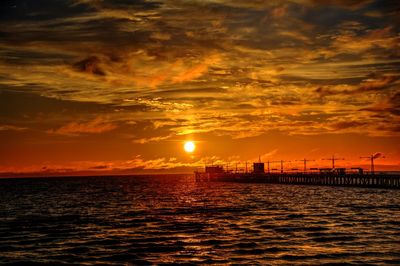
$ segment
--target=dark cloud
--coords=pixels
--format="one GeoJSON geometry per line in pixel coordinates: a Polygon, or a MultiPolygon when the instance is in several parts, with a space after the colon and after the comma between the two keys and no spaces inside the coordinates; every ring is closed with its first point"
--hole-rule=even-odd
{"type": "Polygon", "coordinates": [[[94,166],[89,168],[89,169],[100,170],[108,169],[111,168],[107,165],[97,165],[99,166],[94,166]]]}
{"type": "Polygon", "coordinates": [[[233,107],[236,109],[256,109],[257,107],[251,104],[247,104],[246,103],[242,104],[238,104],[233,107]]]}
{"type": "MultiPolygon", "coordinates": [[[[372,80],[368,80],[365,82],[363,82],[359,88],[357,88],[356,92],[361,93],[371,91],[378,91],[386,89],[392,87],[395,83],[395,82],[399,80],[400,76],[383,76],[372,80]]],[[[397,86],[399,85],[398,83],[397,86]]]]}
{"type": "Polygon", "coordinates": [[[5,0],[0,2],[0,21],[39,21],[55,19],[75,16],[80,14],[84,14],[93,11],[93,9],[86,5],[80,4],[74,4],[73,6],[71,1],[61,0],[5,0]]]}
{"type": "Polygon", "coordinates": [[[14,65],[32,65],[30,66],[39,65],[44,65],[42,64],[51,65],[58,65],[63,64],[69,60],[72,60],[74,57],[63,52],[30,50],[21,49],[17,49],[14,47],[5,47],[0,50],[0,57],[2,62],[7,64],[14,65]]]}
{"type": "Polygon", "coordinates": [[[390,99],[389,102],[399,108],[400,108],[400,92],[395,93],[390,99]]]}
{"type": "Polygon", "coordinates": [[[301,99],[298,97],[285,97],[281,99],[272,100],[271,103],[271,105],[283,106],[288,105],[294,105],[301,104],[301,99]]]}
{"type": "Polygon", "coordinates": [[[362,126],[367,124],[366,122],[358,121],[340,121],[342,122],[338,122],[331,124],[331,127],[335,130],[341,130],[350,128],[354,128],[362,126]]]}
{"type": "Polygon", "coordinates": [[[312,0],[312,2],[316,5],[334,5],[338,6],[352,9],[356,9],[364,7],[373,2],[373,0],[312,0]]]}
{"type": "Polygon", "coordinates": [[[73,64],[73,66],[76,70],[87,73],[101,76],[105,76],[106,74],[105,72],[100,65],[101,64],[101,60],[96,56],[91,56],[87,58],[73,64]]]}
{"type": "MultiPolygon", "coordinates": [[[[360,111],[366,111],[373,112],[378,114],[382,114],[382,117],[385,118],[387,117],[387,114],[391,114],[395,116],[400,116],[400,92],[396,92],[393,96],[389,97],[385,102],[372,105],[368,107],[360,109],[362,110],[360,111]]],[[[394,123],[400,123],[399,121],[398,121],[394,123]]]]}
{"type": "Polygon", "coordinates": [[[210,87],[212,88],[198,88],[172,89],[164,90],[160,92],[155,92],[154,95],[167,97],[173,95],[175,95],[183,97],[191,97],[195,98],[198,97],[202,97],[207,94],[212,95],[223,93],[227,93],[230,92],[226,89],[222,88],[214,88],[210,87]]]}
{"type": "Polygon", "coordinates": [[[95,6],[98,8],[116,8],[124,10],[128,8],[133,8],[141,10],[151,10],[159,8],[162,4],[162,2],[161,1],[157,1],[135,0],[133,1],[129,0],[107,0],[103,1],[89,1],[85,2],[91,5],[95,6]]]}

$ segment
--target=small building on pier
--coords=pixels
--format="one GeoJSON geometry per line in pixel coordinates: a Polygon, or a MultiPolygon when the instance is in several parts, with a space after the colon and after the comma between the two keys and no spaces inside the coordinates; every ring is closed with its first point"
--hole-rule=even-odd
{"type": "Polygon", "coordinates": [[[265,173],[264,167],[264,163],[259,162],[257,163],[253,163],[253,172],[257,174],[264,173],[265,173]]]}

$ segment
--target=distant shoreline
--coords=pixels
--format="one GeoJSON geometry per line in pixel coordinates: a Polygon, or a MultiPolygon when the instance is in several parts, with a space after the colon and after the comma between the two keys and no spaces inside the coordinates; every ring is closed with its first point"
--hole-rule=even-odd
{"type": "Polygon", "coordinates": [[[58,178],[65,178],[72,177],[70,178],[85,177],[135,177],[156,176],[182,176],[193,175],[193,173],[135,173],[133,174],[79,174],[69,174],[61,175],[63,174],[58,175],[54,174],[46,175],[41,174],[43,175],[25,174],[16,175],[14,174],[13,176],[9,175],[4,175],[0,174],[0,180],[11,179],[37,179],[58,178]]]}
{"type": "MultiPolygon", "coordinates": [[[[90,173],[71,173],[59,174],[53,173],[46,175],[42,173],[33,173],[9,174],[5,173],[0,175],[0,180],[13,179],[40,179],[63,178],[69,178],[89,177],[87,178],[96,177],[135,177],[158,176],[182,176],[193,175],[193,172],[188,172],[184,173],[138,173],[126,174],[128,173],[114,174],[100,173],[96,174],[90,173]]],[[[385,174],[400,174],[400,170],[395,171],[378,171],[374,174],[379,175],[380,173],[385,174]]]]}

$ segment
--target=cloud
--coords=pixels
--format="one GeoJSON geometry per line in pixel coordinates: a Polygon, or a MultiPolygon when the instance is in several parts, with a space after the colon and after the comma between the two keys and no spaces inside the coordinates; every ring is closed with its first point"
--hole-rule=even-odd
{"type": "Polygon", "coordinates": [[[196,169],[203,168],[206,163],[213,162],[216,164],[227,165],[228,161],[216,156],[198,158],[189,162],[183,162],[174,157],[160,157],[149,159],[144,159],[140,154],[129,159],[125,160],[97,161],[77,161],[65,162],[61,164],[48,161],[45,166],[41,165],[31,165],[23,167],[10,167],[0,166],[0,175],[10,175],[27,174],[32,176],[39,175],[49,175],[53,174],[58,175],[89,174],[95,172],[97,174],[103,172],[109,174],[131,174],[156,171],[177,171],[187,173],[192,173],[196,169]]]}
{"type": "Polygon", "coordinates": [[[327,5],[329,6],[334,5],[345,8],[353,9],[357,9],[362,8],[371,3],[372,2],[374,1],[370,0],[311,0],[312,3],[316,5],[327,5]]]}
{"type": "Polygon", "coordinates": [[[272,14],[273,16],[278,18],[281,17],[285,16],[287,14],[287,10],[286,8],[281,6],[282,7],[277,7],[272,10],[272,14]]]}
{"type": "Polygon", "coordinates": [[[336,122],[332,124],[331,123],[331,127],[335,130],[351,129],[358,128],[361,126],[367,125],[366,124],[366,122],[354,121],[342,121],[340,122],[336,122]]]}
{"type": "Polygon", "coordinates": [[[0,125],[0,131],[23,131],[29,129],[25,127],[21,127],[12,125],[0,125]]]}
{"type": "Polygon", "coordinates": [[[50,130],[49,133],[56,134],[65,135],[69,135],[73,136],[87,133],[90,134],[96,134],[106,132],[113,130],[117,128],[117,125],[114,124],[109,122],[103,117],[100,116],[90,121],[84,122],[72,122],[65,125],[59,128],[54,130],[50,130]]]}
{"type": "Polygon", "coordinates": [[[386,116],[389,114],[391,114],[395,116],[400,116],[400,92],[396,92],[396,93],[383,101],[382,102],[374,103],[370,106],[360,109],[360,111],[367,111],[377,113],[386,116]]]}
{"type": "Polygon", "coordinates": [[[359,88],[357,88],[356,92],[364,92],[382,90],[386,89],[394,85],[400,85],[398,81],[400,78],[400,76],[388,75],[384,75],[379,77],[368,79],[361,83],[359,88]]]}
{"type": "MultiPolygon", "coordinates": [[[[217,54],[206,55],[202,58],[197,58],[195,63],[184,59],[178,59],[174,61],[162,60],[161,61],[143,51],[126,51],[116,55],[93,55],[72,64],[73,70],[84,75],[80,77],[94,80],[105,81],[119,85],[135,85],[139,87],[149,87],[154,88],[161,85],[180,83],[193,80],[200,77],[207,72],[209,67],[215,64],[220,60],[220,56],[217,54]]],[[[74,73],[68,72],[73,75],[74,73]]]]}
{"type": "Polygon", "coordinates": [[[343,53],[361,53],[373,48],[396,49],[398,45],[400,38],[396,35],[391,26],[383,28],[370,30],[361,35],[354,31],[347,31],[343,34],[339,35],[333,37],[334,41],[332,44],[332,48],[337,50],[343,53]]]}
{"type": "Polygon", "coordinates": [[[106,75],[105,71],[102,68],[100,64],[101,64],[101,60],[96,56],[93,56],[89,57],[73,64],[73,67],[77,69],[77,71],[79,71],[95,75],[104,76],[106,75]]]}
{"type": "Polygon", "coordinates": [[[134,144],[135,143],[143,144],[151,142],[156,142],[168,139],[174,136],[173,134],[170,134],[166,136],[159,136],[155,137],[143,138],[133,140],[134,144]]]}
{"type": "Polygon", "coordinates": [[[213,55],[207,56],[202,62],[192,67],[190,67],[182,72],[171,78],[172,83],[180,82],[189,81],[199,77],[205,72],[208,70],[209,66],[214,64],[218,62],[220,60],[220,56],[219,56],[215,54],[213,55]]]}
{"type": "Polygon", "coordinates": [[[278,151],[278,149],[273,149],[275,150],[271,150],[271,151],[260,156],[261,158],[265,160],[267,158],[269,158],[276,154],[278,151]]]}
{"type": "Polygon", "coordinates": [[[109,166],[107,165],[96,165],[98,166],[89,167],[89,169],[98,170],[104,170],[109,169],[109,166]]]}
{"type": "Polygon", "coordinates": [[[357,86],[348,86],[344,85],[335,86],[319,87],[314,91],[322,96],[343,95],[353,95],[371,92],[380,92],[396,86],[400,86],[399,82],[400,76],[396,75],[385,75],[377,76],[373,75],[369,78],[364,80],[357,86]]]}

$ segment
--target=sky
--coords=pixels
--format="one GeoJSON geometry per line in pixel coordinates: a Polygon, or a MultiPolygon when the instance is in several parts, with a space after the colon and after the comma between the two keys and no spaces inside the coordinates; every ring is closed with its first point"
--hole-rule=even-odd
{"type": "Polygon", "coordinates": [[[377,170],[400,170],[400,3],[395,0],[291,0],[284,1],[195,0],[2,0],[0,4],[0,173],[7,175],[36,172],[44,174],[117,173],[190,172],[211,163],[243,167],[245,161],[286,160],[285,168],[302,167],[301,159],[310,159],[309,167],[329,167],[330,161],[321,159],[333,156],[346,159],[336,162],[341,167],[362,166],[369,170],[369,160],[359,157],[379,153],[383,155],[375,161],[377,170]],[[182,150],[186,140],[195,141],[196,149],[191,155],[182,150]]]}

